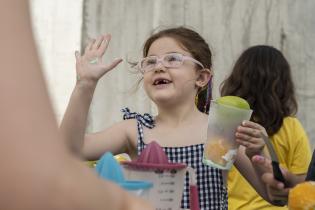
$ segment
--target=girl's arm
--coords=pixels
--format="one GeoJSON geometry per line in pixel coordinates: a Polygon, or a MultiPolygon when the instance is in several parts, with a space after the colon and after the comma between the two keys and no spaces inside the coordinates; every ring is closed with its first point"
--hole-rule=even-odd
{"type": "Polygon", "coordinates": [[[250,159],[246,156],[245,152],[245,148],[244,146],[240,146],[235,163],[234,164],[235,166],[246,180],[250,183],[252,187],[256,190],[258,194],[266,200],[266,201],[271,202],[271,201],[268,196],[266,187],[262,180],[261,179],[262,174],[266,172],[264,168],[255,165],[251,163],[250,159]]]}
{"type": "MultiPolygon", "coordinates": [[[[76,70],[78,79],[68,105],[61,124],[60,129],[66,138],[66,142],[71,151],[77,155],[82,157],[82,151],[89,156],[100,156],[99,153],[96,155],[97,151],[92,150],[96,147],[89,146],[85,150],[85,132],[88,114],[89,109],[98,80],[105,74],[119,64],[123,60],[119,59],[114,60],[111,64],[107,65],[103,64],[102,58],[108,46],[111,36],[109,35],[102,35],[95,40],[91,40],[87,46],[83,55],[82,56],[76,51],[76,70]]],[[[103,149],[102,153],[107,150],[115,151],[118,148],[125,144],[127,139],[125,129],[120,129],[125,124],[122,124],[113,129],[109,133],[103,132],[102,134],[92,135],[89,136],[90,141],[86,144],[90,144],[93,142],[94,136],[99,140],[106,141],[105,139],[112,139],[111,144],[107,144],[103,149]],[[116,133],[119,136],[115,136],[114,130],[119,130],[116,133]],[[110,133],[114,136],[109,136],[110,133]]]]}
{"type": "Polygon", "coordinates": [[[252,164],[251,159],[254,155],[262,155],[265,143],[263,139],[267,136],[265,129],[260,125],[256,123],[249,121],[244,121],[241,126],[238,127],[235,136],[236,136],[236,140],[240,145],[235,163],[234,164],[239,171],[244,177],[252,186],[266,201],[271,202],[269,198],[267,193],[267,189],[260,177],[261,177],[263,173],[267,172],[265,168],[258,165],[252,164]]]}
{"type": "Polygon", "coordinates": [[[85,135],[85,141],[82,153],[85,158],[89,160],[96,160],[107,151],[111,151],[114,154],[116,154],[124,152],[128,152],[129,155],[133,157],[136,154],[133,154],[134,150],[134,146],[137,142],[131,142],[137,138],[137,123],[135,119],[131,119],[129,120],[125,120],[121,122],[117,123],[110,127],[100,132],[85,135]]]}
{"type": "Polygon", "coordinates": [[[61,132],[64,134],[67,145],[73,153],[79,156],[83,155],[82,154],[82,150],[84,143],[84,139],[85,133],[88,114],[89,109],[92,99],[96,85],[96,83],[88,83],[80,82],[82,83],[77,83],[70,98],[70,100],[62,121],[60,127],[61,132]]]}

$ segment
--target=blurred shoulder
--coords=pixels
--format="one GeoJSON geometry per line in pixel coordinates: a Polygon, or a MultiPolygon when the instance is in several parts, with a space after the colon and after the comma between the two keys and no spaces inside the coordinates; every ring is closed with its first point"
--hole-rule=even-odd
{"type": "Polygon", "coordinates": [[[292,129],[292,128],[297,129],[301,130],[300,129],[304,130],[302,124],[298,118],[293,116],[287,116],[289,117],[285,117],[283,120],[283,124],[282,127],[286,127],[292,129]]]}

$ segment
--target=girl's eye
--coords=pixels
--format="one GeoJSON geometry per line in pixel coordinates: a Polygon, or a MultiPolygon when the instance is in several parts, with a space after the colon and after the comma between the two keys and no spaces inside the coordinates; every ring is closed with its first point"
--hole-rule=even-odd
{"type": "Polygon", "coordinates": [[[170,55],[169,55],[165,57],[165,60],[168,62],[180,62],[182,60],[182,56],[174,54],[170,55]]]}
{"type": "Polygon", "coordinates": [[[143,66],[154,65],[155,65],[157,61],[156,62],[156,58],[147,58],[149,59],[145,59],[143,62],[143,66]]]}

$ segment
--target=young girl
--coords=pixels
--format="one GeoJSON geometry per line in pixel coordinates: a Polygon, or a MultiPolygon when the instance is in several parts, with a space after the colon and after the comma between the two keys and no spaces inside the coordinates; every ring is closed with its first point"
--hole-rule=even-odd
{"type": "MultiPolygon", "coordinates": [[[[207,111],[210,99],[211,91],[212,66],[211,53],[208,45],[200,35],[194,31],[183,27],[163,30],[154,34],[145,42],[143,50],[143,57],[138,64],[138,68],[142,74],[145,91],[158,108],[158,115],[154,117],[147,114],[143,116],[136,113],[131,113],[128,109],[124,109],[124,120],[101,132],[84,135],[88,111],[97,82],[103,75],[114,68],[122,59],[118,59],[106,66],[101,59],[106,50],[110,39],[109,35],[101,36],[87,46],[83,55],[76,54],[78,80],[72,95],[60,129],[66,134],[69,146],[73,152],[87,159],[97,159],[105,152],[121,153],[128,149],[129,152],[140,153],[148,143],[155,140],[162,146],[171,162],[183,162],[196,169],[201,209],[227,209],[227,194],[223,171],[204,165],[202,161],[203,147],[206,140],[207,120],[207,115],[200,111],[207,111]],[[198,94],[198,107],[203,110],[198,110],[195,104],[195,99],[198,94]]],[[[255,123],[246,121],[238,129],[235,135],[238,142],[246,147],[246,157],[245,147],[241,146],[235,164],[249,182],[267,199],[265,189],[261,181],[256,178],[256,173],[260,173],[259,168],[254,168],[248,157],[260,153],[264,145],[262,137],[266,134],[264,128],[255,123]]],[[[187,177],[182,202],[182,208],[189,208],[189,195],[187,177]]]]}
{"type": "MultiPolygon", "coordinates": [[[[294,88],[289,65],[287,61],[280,51],[270,46],[262,46],[251,47],[244,51],[236,62],[231,74],[224,82],[221,91],[221,95],[237,95],[247,100],[254,111],[252,115],[252,121],[258,123],[265,127],[272,143],[279,158],[280,164],[296,175],[300,181],[304,180],[311,157],[309,142],[306,134],[298,119],[294,117],[297,110],[297,103],[295,99],[294,88]]],[[[277,209],[287,209],[287,207],[276,207],[263,200],[238,172],[234,167],[229,174],[228,182],[229,190],[229,209],[264,209],[268,210],[277,209]]]]}

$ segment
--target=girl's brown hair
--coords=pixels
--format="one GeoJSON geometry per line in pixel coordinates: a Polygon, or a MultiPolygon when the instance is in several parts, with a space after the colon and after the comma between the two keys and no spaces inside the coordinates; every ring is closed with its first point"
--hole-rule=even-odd
{"type": "MultiPolygon", "coordinates": [[[[205,68],[211,69],[212,65],[212,54],[210,49],[208,45],[204,39],[196,32],[192,30],[185,27],[178,27],[172,28],[162,30],[155,33],[150,37],[146,41],[143,48],[143,57],[146,57],[151,46],[153,42],[160,38],[165,37],[173,38],[175,40],[186,50],[191,53],[192,56],[197,60],[202,63],[205,68]]],[[[196,103],[197,106],[200,111],[208,113],[209,107],[209,101],[211,100],[212,94],[211,86],[212,84],[211,80],[209,80],[208,88],[204,88],[199,91],[197,97],[198,99],[196,103]]],[[[202,67],[197,67],[200,68],[202,67]]]]}
{"type": "Polygon", "coordinates": [[[297,111],[298,107],[295,96],[294,85],[292,80],[290,67],[287,61],[281,52],[273,47],[262,45],[258,45],[249,48],[243,52],[236,62],[230,75],[221,85],[221,96],[232,95],[241,97],[247,100],[253,110],[252,120],[264,126],[269,136],[271,136],[277,132],[282,125],[284,117],[295,115],[297,111]]]}

